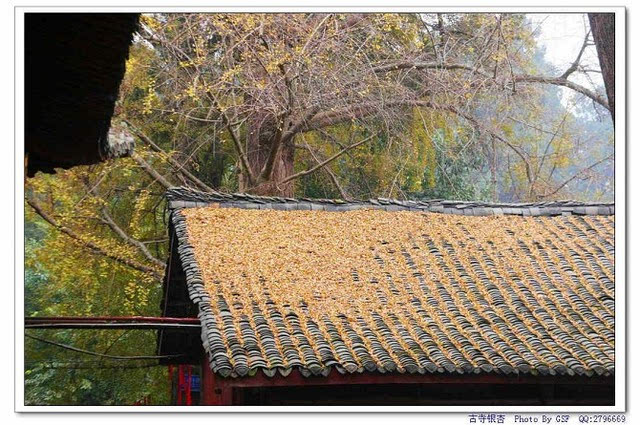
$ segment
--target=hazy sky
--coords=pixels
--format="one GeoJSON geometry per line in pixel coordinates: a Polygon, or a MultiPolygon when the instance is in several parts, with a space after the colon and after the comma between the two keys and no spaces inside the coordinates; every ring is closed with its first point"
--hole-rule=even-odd
{"type": "MultiPolygon", "coordinates": [[[[539,25],[538,42],[546,48],[545,58],[557,68],[559,76],[568,68],[575,59],[582,45],[586,31],[590,30],[587,14],[528,14],[534,25],[539,25]]],[[[591,82],[583,75],[574,73],[569,79],[586,87],[593,88],[593,84],[604,86],[601,74],[590,73],[591,82]]],[[[588,68],[598,70],[600,69],[595,46],[588,46],[583,55],[581,63],[588,66],[588,68]]],[[[569,97],[573,92],[563,88],[564,102],[568,101],[569,97]]]]}

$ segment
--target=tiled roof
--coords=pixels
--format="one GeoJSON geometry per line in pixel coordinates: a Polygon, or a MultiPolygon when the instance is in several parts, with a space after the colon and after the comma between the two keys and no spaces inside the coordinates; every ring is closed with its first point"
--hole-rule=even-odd
{"type": "Polygon", "coordinates": [[[256,197],[247,195],[205,194],[181,188],[167,192],[179,253],[192,300],[199,306],[203,343],[213,370],[223,376],[246,376],[262,370],[268,377],[298,368],[303,375],[327,375],[333,367],[340,372],[461,373],[611,375],[614,371],[614,228],[613,204],[587,204],[571,201],[530,204],[494,204],[444,201],[404,202],[389,200],[354,202],[256,197]]]}

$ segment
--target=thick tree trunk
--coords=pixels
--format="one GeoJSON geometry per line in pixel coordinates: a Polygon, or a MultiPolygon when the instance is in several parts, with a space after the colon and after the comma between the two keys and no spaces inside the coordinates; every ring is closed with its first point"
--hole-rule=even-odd
{"type": "Polygon", "coordinates": [[[615,123],[615,22],[615,13],[593,13],[588,14],[591,28],[596,46],[600,65],[604,81],[612,118],[615,123]]]}
{"type": "MultiPolygon", "coordinates": [[[[247,141],[247,155],[250,167],[255,177],[259,176],[264,166],[268,159],[271,148],[276,142],[278,135],[274,122],[263,116],[255,116],[249,123],[249,131],[247,141]]],[[[282,145],[276,157],[271,178],[265,181],[259,183],[254,187],[244,187],[246,191],[257,195],[291,197],[294,195],[294,182],[292,181],[282,184],[277,183],[294,173],[294,160],[295,150],[292,141],[282,145]]]]}

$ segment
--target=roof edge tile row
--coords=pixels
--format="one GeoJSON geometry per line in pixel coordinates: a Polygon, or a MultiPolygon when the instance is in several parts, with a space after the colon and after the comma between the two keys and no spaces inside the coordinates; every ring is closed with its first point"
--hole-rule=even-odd
{"type": "Polygon", "coordinates": [[[615,203],[595,202],[585,202],[566,200],[526,203],[492,203],[477,201],[462,201],[435,199],[429,200],[399,200],[382,198],[348,201],[337,199],[288,198],[259,196],[241,193],[201,192],[185,187],[179,187],[168,189],[166,195],[170,210],[183,208],[202,207],[212,204],[218,204],[223,208],[263,209],[284,210],[350,211],[361,209],[375,209],[389,211],[411,211],[476,216],[510,215],[531,216],[589,215],[615,215],[615,203]]]}

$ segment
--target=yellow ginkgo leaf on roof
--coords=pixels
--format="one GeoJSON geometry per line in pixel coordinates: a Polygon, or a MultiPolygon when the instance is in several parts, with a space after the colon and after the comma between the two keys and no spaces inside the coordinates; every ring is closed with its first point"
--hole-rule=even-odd
{"type": "MultiPolygon", "coordinates": [[[[306,345],[317,354],[322,340],[332,341],[325,319],[334,326],[346,348],[353,354],[359,343],[352,339],[354,331],[376,363],[384,362],[374,343],[379,344],[396,364],[401,365],[401,351],[418,362],[416,343],[424,353],[430,351],[421,332],[425,332],[441,353],[458,368],[461,352],[472,367],[496,361],[492,357],[510,349],[511,357],[501,359],[515,369],[520,357],[533,364],[549,364],[559,352],[568,353],[586,368],[591,360],[561,336],[579,332],[589,336],[591,346],[603,353],[612,353],[612,308],[601,301],[602,294],[613,298],[613,271],[614,257],[607,244],[612,244],[613,219],[609,217],[569,217],[473,216],[365,209],[346,212],[261,210],[208,207],[181,209],[187,225],[188,238],[212,301],[215,315],[221,312],[216,300],[225,299],[239,344],[244,344],[241,317],[248,317],[250,327],[257,333],[253,307],[258,306],[280,354],[291,347],[280,338],[289,338],[301,359],[306,345]],[[297,317],[301,333],[295,333],[291,313],[297,317]],[[542,350],[531,345],[531,336],[542,342],[542,350]],[[487,353],[487,345],[497,354],[487,353]],[[288,336],[281,334],[284,325],[288,336]]],[[[258,346],[266,359],[266,349],[259,340],[258,346]]]]}

